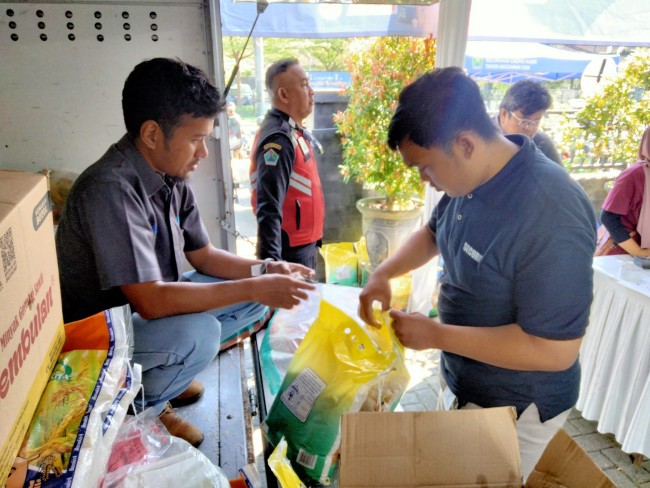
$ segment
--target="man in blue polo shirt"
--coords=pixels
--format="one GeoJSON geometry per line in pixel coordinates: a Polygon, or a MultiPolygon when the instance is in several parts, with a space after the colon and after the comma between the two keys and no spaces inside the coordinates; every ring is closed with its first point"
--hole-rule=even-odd
{"type": "Polygon", "coordinates": [[[127,134],[79,176],[69,194],[56,238],[65,322],[75,321],[116,306],[130,304],[133,311],[134,346],[133,361],[142,365],[144,401],[139,407],[152,407],[171,434],[182,438],[196,446],[203,440],[203,434],[194,426],[177,415],[172,407],[192,403],[201,396],[204,387],[193,378],[219,353],[221,337],[265,317],[271,307],[291,308],[314,287],[295,275],[313,276],[313,271],[301,265],[245,259],[213,247],[201,220],[196,201],[187,179],[208,154],[207,141],[213,130],[215,117],[223,110],[224,102],[218,91],[201,70],[177,60],[157,58],[138,64],[127,78],[122,94],[122,104],[127,134]],[[183,273],[186,260],[196,271],[183,273]]]}
{"type": "Polygon", "coordinates": [[[504,136],[499,133],[486,112],[478,87],[460,68],[444,68],[428,72],[403,90],[389,128],[388,145],[400,152],[406,164],[419,170],[422,179],[445,194],[426,225],[373,272],[360,297],[360,316],[373,324],[372,305],[376,299],[387,310],[391,294],[389,280],[419,267],[440,253],[445,263],[438,304],[440,321],[415,314],[391,311],[396,333],[405,346],[416,349],[441,348],[441,381],[447,390],[448,405],[464,408],[515,406],[518,414],[517,426],[524,479],[528,476],[551,437],[562,426],[577,398],[580,378],[579,349],[587,324],[592,295],[592,257],[595,247],[596,219],[588,197],[563,169],[539,152],[529,138],[519,135],[504,136]]]}

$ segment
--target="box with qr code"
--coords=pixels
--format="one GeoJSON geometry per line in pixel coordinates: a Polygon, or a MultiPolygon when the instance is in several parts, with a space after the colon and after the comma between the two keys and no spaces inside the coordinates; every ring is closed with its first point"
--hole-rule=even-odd
{"type": "Polygon", "coordinates": [[[0,425],[0,485],[6,479],[45,386],[59,354],[64,340],[62,311],[52,215],[46,177],[35,173],[0,170],[0,410],[2,414],[0,425]]]}

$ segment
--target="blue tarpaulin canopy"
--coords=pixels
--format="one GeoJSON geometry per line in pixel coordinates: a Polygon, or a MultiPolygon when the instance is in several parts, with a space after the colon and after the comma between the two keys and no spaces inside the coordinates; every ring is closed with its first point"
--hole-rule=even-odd
{"type": "MultiPolygon", "coordinates": [[[[534,42],[549,44],[603,45],[612,46],[650,46],[650,4],[647,0],[472,0],[467,40],[534,42]]],[[[424,36],[437,35],[439,6],[338,4],[271,3],[261,16],[253,34],[257,37],[308,37],[312,38],[405,35],[424,36]]],[[[256,15],[256,3],[249,1],[220,0],[222,34],[229,36],[247,36],[256,15]]]]}
{"type": "MultiPolygon", "coordinates": [[[[424,37],[437,33],[438,6],[337,4],[330,3],[318,4],[286,3],[271,3],[260,16],[253,33],[253,37],[282,38],[286,37],[299,38],[366,37],[385,36],[419,36],[424,37]]],[[[224,0],[220,2],[222,26],[222,34],[228,36],[247,36],[256,17],[257,7],[255,3],[224,0]]]]}
{"type": "MultiPolygon", "coordinates": [[[[597,45],[650,46],[650,5],[647,0],[506,0],[473,0],[471,5],[465,67],[473,79],[511,83],[523,77],[547,81],[578,78],[592,59],[602,59],[602,55],[553,48],[542,43],[597,45]]],[[[314,38],[371,36],[437,36],[439,6],[343,4],[325,3],[271,3],[259,18],[253,33],[253,37],[303,37],[314,38]]],[[[257,8],[255,2],[222,0],[220,4],[223,34],[230,36],[247,36],[255,19],[257,8]]],[[[610,56],[617,64],[619,56],[610,56]]]]}

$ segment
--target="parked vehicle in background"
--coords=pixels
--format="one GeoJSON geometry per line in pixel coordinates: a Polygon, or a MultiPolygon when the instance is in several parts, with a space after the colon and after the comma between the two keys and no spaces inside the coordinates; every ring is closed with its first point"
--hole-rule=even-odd
{"type": "Polygon", "coordinates": [[[230,89],[228,94],[226,98],[228,101],[232,101],[239,105],[251,105],[255,103],[256,99],[255,92],[250,85],[243,83],[239,85],[233,85],[230,89]]]}

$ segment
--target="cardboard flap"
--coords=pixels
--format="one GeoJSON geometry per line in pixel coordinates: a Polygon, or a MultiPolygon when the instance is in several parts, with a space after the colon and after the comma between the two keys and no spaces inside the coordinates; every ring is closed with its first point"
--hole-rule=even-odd
{"type": "Polygon", "coordinates": [[[447,412],[364,412],[345,414],[342,418],[342,433],[340,479],[340,488],[437,487],[521,487],[520,463],[516,430],[516,415],[514,409],[507,407],[487,409],[465,410],[447,412]]]}
{"type": "Polygon", "coordinates": [[[615,486],[582,449],[564,430],[560,429],[553,438],[548,445],[533,471],[528,477],[525,488],[615,488],[615,486]]]}

